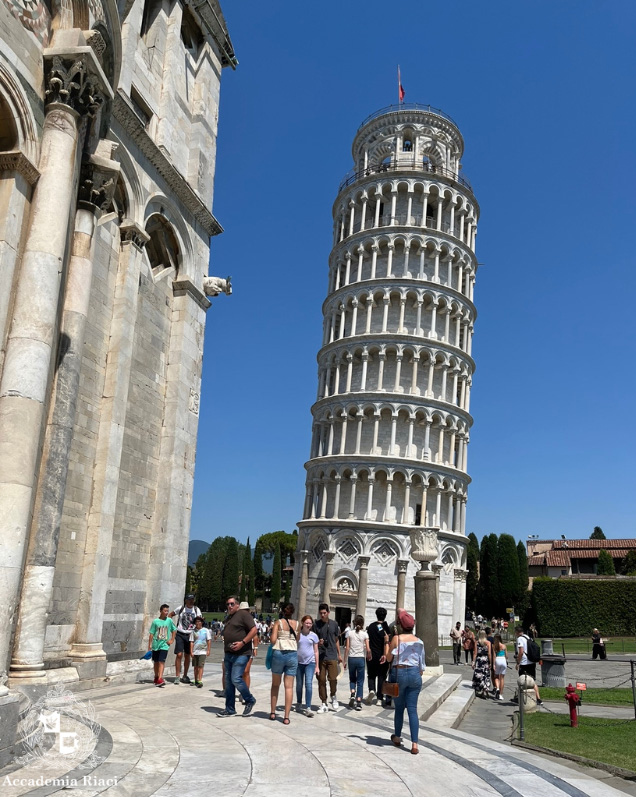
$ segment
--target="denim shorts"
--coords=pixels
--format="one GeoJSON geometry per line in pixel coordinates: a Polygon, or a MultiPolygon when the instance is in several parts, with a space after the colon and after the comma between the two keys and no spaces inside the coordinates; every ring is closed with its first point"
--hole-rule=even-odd
{"type": "Polygon", "coordinates": [[[298,662],[298,656],[297,651],[286,651],[272,650],[271,673],[276,674],[295,677],[297,672],[298,662]]]}

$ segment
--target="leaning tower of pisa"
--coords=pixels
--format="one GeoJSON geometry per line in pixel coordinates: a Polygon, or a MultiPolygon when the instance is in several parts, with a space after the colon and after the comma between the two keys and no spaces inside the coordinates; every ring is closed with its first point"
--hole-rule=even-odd
{"type": "Polygon", "coordinates": [[[333,617],[344,624],[352,614],[362,614],[369,623],[377,607],[415,609],[413,577],[418,566],[410,557],[409,529],[414,526],[439,528],[439,558],[433,566],[440,574],[439,630],[447,634],[452,622],[464,619],[466,571],[465,513],[468,483],[467,447],[472,420],[469,409],[472,374],[471,342],[476,312],[472,301],[477,264],[474,251],[479,208],[470,185],[460,172],[464,141],[454,121],[442,111],[421,105],[403,104],[386,108],[366,118],[356,133],[352,148],[354,167],[341,182],[333,208],[334,241],[329,260],[328,292],[323,305],[323,341],[318,356],[318,396],[312,408],[313,428],[303,518],[300,522],[293,596],[300,612],[315,614],[319,602],[330,603],[333,617]]]}

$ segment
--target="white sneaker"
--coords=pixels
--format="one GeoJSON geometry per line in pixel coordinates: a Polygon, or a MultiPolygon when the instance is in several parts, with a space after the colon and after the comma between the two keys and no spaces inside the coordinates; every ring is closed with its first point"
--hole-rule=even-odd
{"type": "MultiPolygon", "coordinates": [[[[305,708],[302,712],[304,715],[310,718],[314,716],[314,711],[310,708],[305,708]]],[[[320,708],[318,711],[320,712],[320,708]]]]}
{"type": "Polygon", "coordinates": [[[317,713],[320,714],[328,713],[329,708],[328,707],[327,703],[322,703],[320,707],[317,709],[317,713]]]}
{"type": "Polygon", "coordinates": [[[376,693],[372,690],[364,700],[365,704],[369,706],[373,705],[376,698],[376,693]]]}
{"type": "Polygon", "coordinates": [[[335,696],[331,699],[331,706],[332,710],[337,711],[340,707],[338,702],[335,696]]]}

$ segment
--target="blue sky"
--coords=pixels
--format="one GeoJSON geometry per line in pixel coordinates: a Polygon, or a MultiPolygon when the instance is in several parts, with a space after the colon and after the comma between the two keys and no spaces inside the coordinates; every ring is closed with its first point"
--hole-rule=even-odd
{"type": "Polygon", "coordinates": [[[636,3],[623,1],[553,0],[386,4],[377,0],[306,3],[225,0],[223,7],[240,66],[223,72],[214,209],[226,232],[212,240],[210,274],[233,277],[234,295],[217,297],[208,311],[191,538],[209,540],[228,533],[242,540],[279,529],[291,531],[301,516],[317,370],[332,227],[331,209],[341,177],[351,166],[351,141],[360,122],[373,111],[397,101],[396,66],[399,62],[407,101],[430,104],[452,115],[465,138],[464,170],[482,207],[476,250],[481,264],[474,293],[478,314],[472,350],[477,366],[470,403],[474,421],[467,463],[471,477],[466,532],[581,537],[600,524],[608,537],[634,537],[634,311],[636,225],[633,189],[636,170],[633,37],[636,3]]]}

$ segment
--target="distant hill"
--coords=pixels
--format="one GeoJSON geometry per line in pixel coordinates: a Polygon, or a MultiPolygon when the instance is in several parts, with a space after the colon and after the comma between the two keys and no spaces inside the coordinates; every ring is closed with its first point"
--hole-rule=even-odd
{"type": "Polygon", "coordinates": [[[188,565],[193,566],[201,555],[207,552],[208,548],[210,547],[210,543],[200,540],[190,540],[188,551],[188,565]]]}

